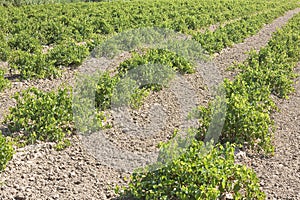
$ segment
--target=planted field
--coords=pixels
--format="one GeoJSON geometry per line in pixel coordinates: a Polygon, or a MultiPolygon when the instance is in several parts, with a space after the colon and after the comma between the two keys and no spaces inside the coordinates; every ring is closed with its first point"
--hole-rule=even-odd
{"type": "Polygon", "coordinates": [[[4,4],[0,8],[0,96],[0,171],[0,199],[209,199],[234,199],[299,198],[300,174],[297,167],[300,163],[299,150],[299,92],[298,75],[300,59],[300,26],[299,1],[226,1],[195,0],[173,1],[158,0],[154,1],[135,1],[60,3],[15,6],[4,4]]]}

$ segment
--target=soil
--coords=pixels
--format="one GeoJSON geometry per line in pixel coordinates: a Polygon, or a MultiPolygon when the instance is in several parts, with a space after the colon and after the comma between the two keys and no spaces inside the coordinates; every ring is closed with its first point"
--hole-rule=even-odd
{"type": "MultiPolygon", "coordinates": [[[[54,143],[40,143],[17,149],[13,159],[8,163],[7,167],[0,175],[0,199],[99,199],[111,199],[115,198],[114,189],[115,185],[126,185],[129,176],[133,168],[141,164],[154,161],[157,155],[157,144],[161,141],[169,140],[175,128],[180,128],[184,127],[185,120],[182,116],[182,111],[186,112],[191,107],[183,105],[205,105],[210,93],[205,89],[205,85],[200,73],[196,73],[185,77],[191,88],[186,87],[186,83],[178,81],[169,88],[156,93],[151,93],[139,110],[124,110],[128,121],[117,120],[118,116],[110,112],[113,128],[87,137],[80,135],[74,135],[71,139],[72,145],[64,150],[58,152],[54,148],[54,143]],[[145,127],[149,126],[158,132],[145,136],[129,129],[126,123],[133,124],[139,127],[145,127]],[[189,102],[188,98],[181,100],[174,93],[173,88],[179,88],[185,86],[186,96],[191,97],[193,103],[189,102]],[[159,114],[154,122],[164,126],[151,127],[152,108],[159,114]],[[117,147],[107,149],[107,143],[117,147]],[[129,152],[134,153],[129,155],[123,152],[129,152]],[[198,91],[194,94],[190,94],[194,91],[198,91]],[[142,157],[143,161],[137,160],[142,157]]],[[[276,129],[274,141],[276,147],[275,156],[269,158],[251,155],[246,152],[240,152],[237,156],[238,161],[254,169],[257,173],[261,181],[261,187],[266,193],[269,199],[300,199],[299,191],[300,187],[300,126],[299,122],[300,114],[300,86],[298,77],[295,84],[296,92],[287,100],[276,99],[277,104],[281,111],[272,115],[278,128],[276,129]]],[[[278,28],[284,25],[294,14],[299,13],[300,9],[295,9],[278,18],[270,24],[264,26],[258,34],[248,38],[244,42],[225,49],[219,54],[215,55],[213,62],[221,72],[223,77],[233,78],[234,74],[225,70],[235,62],[243,62],[247,57],[247,52],[252,49],[257,50],[266,45],[272,34],[278,28]]],[[[10,106],[15,104],[12,96],[15,92],[23,90],[31,86],[35,86],[46,91],[58,88],[62,83],[72,85],[76,71],[69,69],[64,72],[62,77],[56,80],[18,81],[13,81],[13,87],[1,93],[0,108],[0,122],[10,106]]],[[[300,65],[296,69],[300,73],[300,65]]]]}

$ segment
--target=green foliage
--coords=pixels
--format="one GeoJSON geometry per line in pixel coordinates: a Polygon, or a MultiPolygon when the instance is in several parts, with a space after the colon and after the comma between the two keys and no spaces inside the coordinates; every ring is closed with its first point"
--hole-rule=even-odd
{"type": "Polygon", "coordinates": [[[221,26],[214,31],[206,30],[205,33],[196,33],[193,38],[198,41],[209,54],[213,54],[214,53],[219,52],[226,47],[230,47],[235,43],[239,43],[243,41],[248,37],[255,34],[262,28],[264,24],[268,24],[277,17],[281,15],[286,11],[295,7],[293,4],[283,5],[275,7],[275,9],[266,10],[259,14],[250,16],[245,16],[238,20],[225,25],[226,26],[221,26]]]}
{"type": "Polygon", "coordinates": [[[68,3],[83,2],[87,2],[102,1],[100,0],[1,0],[0,5],[5,6],[21,6],[28,5],[45,4],[62,3],[68,3]]]}
{"type": "Polygon", "coordinates": [[[20,74],[21,78],[24,79],[41,78],[56,77],[60,75],[60,73],[59,69],[55,67],[53,61],[48,60],[47,55],[39,52],[40,53],[32,54],[30,53],[25,51],[17,50],[13,52],[12,51],[11,57],[10,55],[9,61],[11,68],[17,70],[20,74]]]}
{"type": "Polygon", "coordinates": [[[105,110],[108,107],[110,102],[110,98],[104,98],[109,93],[113,86],[111,85],[104,86],[104,84],[111,83],[112,79],[108,74],[110,73],[106,72],[99,75],[96,73],[91,76],[90,74],[81,74],[77,77],[76,81],[76,85],[73,89],[72,106],[73,114],[73,118],[75,126],[76,131],[82,133],[93,132],[103,128],[109,127],[109,124],[103,125],[106,120],[106,114],[101,110],[105,110]]]}
{"type": "MultiPolygon", "coordinates": [[[[271,142],[272,136],[271,130],[273,123],[270,117],[270,110],[266,109],[265,103],[249,100],[252,99],[249,93],[239,93],[239,87],[242,85],[235,85],[235,82],[226,81],[225,83],[227,88],[228,94],[226,99],[227,103],[227,108],[225,121],[220,138],[219,139],[221,143],[229,142],[246,146],[265,153],[273,153],[274,148],[271,142]]],[[[210,103],[208,107],[200,107],[198,112],[198,117],[201,125],[198,129],[197,139],[202,140],[204,139],[209,126],[210,126],[211,116],[211,111],[212,107],[210,103]]],[[[272,108],[274,104],[271,100],[272,108]]]]}
{"type": "Polygon", "coordinates": [[[65,137],[72,129],[72,122],[73,118],[72,111],[72,100],[70,97],[69,91],[66,89],[59,89],[57,93],[53,92],[43,92],[35,88],[31,88],[21,93],[17,93],[14,98],[18,104],[10,109],[10,114],[5,117],[5,122],[8,126],[9,130],[14,133],[17,133],[21,140],[24,140],[25,143],[33,143],[37,141],[35,140],[61,142],[65,137]]]}
{"type": "Polygon", "coordinates": [[[99,76],[99,80],[96,86],[95,101],[96,106],[99,110],[103,110],[111,108],[111,106],[117,107],[122,106],[129,106],[134,108],[138,108],[142,103],[143,99],[148,95],[151,88],[145,87],[140,87],[137,81],[128,76],[121,78],[117,75],[112,77],[110,76],[109,72],[105,72],[99,76]]]}
{"type": "Polygon", "coordinates": [[[176,71],[178,71],[182,73],[192,73],[194,72],[194,68],[192,64],[187,60],[183,57],[176,54],[176,53],[172,52],[162,49],[150,49],[143,55],[135,54],[134,53],[132,58],[121,63],[119,68],[119,72],[123,73],[139,66],[145,65],[150,63],[154,64],[158,64],[169,67],[176,71]]]}
{"type": "Polygon", "coordinates": [[[69,139],[63,139],[63,140],[58,142],[55,146],[55,149],[58,151],[62,150],[72,145],[71,144],[71,143],[69,139]]]}
{"type": "MultiPolygon", "coordinates": [[[[287,10],[296,7],[296,0],[288,2],[282,0],[276,1],[250,1],[244,0],[236,2],[226,0],[222,2],[195,0],[173,1],[162,0],[154,1],[113,2],[94,4],[62,4],[0,8],[0,59],[8,61],[10,66],[18,71],[23,79],[59,76],[59,69],[63,66],[78,66],[88,54],[88,50],[97,45],[107,35],[138,27],[155,26],[192,34],[211,53],[218,52],[225,47],[241,41],[248,36],[256,33],[263,24],[267,23],[287,10]],[[234,19],[245,16],[212,32],[199,33],[200,29],[216,23],[234,19]],[[43,44],[54,48],[43,54],[43,44]]],[[[285,98],[293,91],[292,80],[295,76],[293,69],[300,57],[299,35],[300,15],[297,15],[286,27],[276,33],[266,47],[258,53],[252,53],[247,61],[236,68],[242,72],[233,81],[225,80],[224,84],[226,91],[227,113],[220,140],[224,144],[228,142],[245,145],[271,153],[275,150],[271,143],[272,135],[270,129],[273,123],[269,115],[276,110],[275,104],[270,97],[271,93],[285,98]]],[[[141,199],[218,199],[230,194],[236,199],[264,199],[265,195],[259,188],[259,182],[253,171],[234,163],[234,147],[228,144],[205,148],[202,142],[193,141],[184,153],[158,169],[134,173],[128,186],[120,194],[141,199]]],[[[97,77],[95,100],[96,108],[102,110],[109,109],[112,103],[138,106],[150,90],[159,90],[166,85],[172,75],[171,69],[184,73],[192,73],[194,70],[190,62],[174,53],[159,49],[151,49],[143,55],[135,55],[131,59],[120,64],[117,75],[113,76],[106,72],[97,77]],[[169,67],[157,73],[152,71],[151,65],[158,63],[169,67]]],[[[71,99],[67,89],[56,92],[43,92],[32,88],[14,96],[18,104],[10,110],[10,114],[6,117],[5,122],[10,130],[26,143],[33,143],[37,140],[57,142],[56,150],[64,149],[71,144],[66,137],[72,130],[73,112],[71,99]]],[[[199,108],[198,118],[201,124],[198,130],[197,139],[204,140],[212,115],[211,106],[199,108]]],[[[4,168],[7,162],[12,156],[13,150],[10,142],[0,134],[0,171],[4,168]]],[[[8,83],[0,69],[0,90],[8,83]]],[[[96,113],[88,113],[102,120],[106,117],[96,110],[96,113]]]]}
{"type": "Polygon", "coordinates": [[[7,61],[9,55],[10,49],[7,43],[5,43],[1,42],[0,45],[0,60],[5,61],[7,61]]]}
{"type": "Polygon", "coordinates": [[[89,52],[88,48],[84,45],[79,45],[72,41],[63,41],[62,43],[57,45],[52,49],[50,50],[48,58],[49,60],[54,61],[54,65],[57,66],[79,66],[83,61],[89,54],[89,52]]]}
{"type": "Polygon", "coordinates": [[[4,89],[10,85],[10,83],[4,76],[4,70],[0,69],[0,92],[4,90],[4,89]]]}
{"type": "Polygon", "coordinates": [[[130,106],[134,108],[138,108],[142,104],[142,100],[149,94],[149,89],[141,87],[141,89],[139,86],[136,80],[133,79],[127,76],[127,77],[121,79],[117,84],[113,91],[112,99],[112,104],[114,107],[125,106],[130,106]]]}
{"type": "MultiPolygon", "coordinates": [[[[2,30],[4,29],[0,30],[0,42],[1,40],[0,45],[0,60],[5,61],[7,61],[8,57],[10,53],[10,48],[7,41],[7,36],[4,30],[2,30]]],[[[0,23],[1,25],[1,20],[0,23]]],[[[1,9],[0,11],[1,13],[1,9]]]]}
{"type": "Polygon", "coordinates": [[[2,1],[2,5],[13,4],[21,7],[10,6],[6,7],[0,6],[0,58],[9,62],[10,66],[19,70],[23,78],[45,78],[58,75],[57,68],[70,65],[78,66],[88,54],[87,49],[91,50],[108,36],[127,30],[142,27],[159,27],[196,35],[201,29],[213,24],[219,23],[245,16],[242,21],[242,25],[229,25],[216,31],[215,35],[208,34],[200,35],[198,41],[210,51],[219,50],[233,42],[241,40],[232,37],[245,38],[256,31],[258,27],[277,16],[284,11],[296,7],[297,0],[287,2],[282,0],[277,1],[255,0],[250,2],[246,0],[235,2],[227,0],[220,2],[201,0],[170,1],[166,0],[152,1],[134,1],[128,2],[124,1],[91,3],[51,4],[55,3],[76,2],[80,1],[58,0],[49,1],[39,0],[17,0],[13,1],[2,1]],[[50,47],[54,47],[49,56],[42,55],[41,50],[50,47]],[[45,4],[32,6],[19,6],[25,4],[45,4]],[[250,17],[254,13],[262,13],[266,13],[250,17]],[[274,12],[269,8],[276,8],[274,12]],[[251,27],[255,26],[254,32],[251,27]],[[38,61],[42,63],[40,67],[38,61]]]}
{"type": "Polygon", "coordinates": [[[0,172],[5,169],[7,162],[12,159],[14,152],[14,148],[13,150],[12,144],[7,138],[3,136],[1,130],[0,132],[0,172]]]}
{"type": "Polygon", "coordinates": [[[24,31],[22,31],[17,34],[13,35],[15,36],[9,39],[11,40],[8,40],[8,44],[11,50],[20,50],[25,51],[30,53],[34,53],[39,52],[42,50],[42,47],[38,39],[36,38],[34,38],[26,32],[24,31]]]}
{"type": "Polygon", "coordinates": [[[270,128],[273,123],[270,118],[269,114],[276,109],[274,102],[270,98],[270,91],[268,87],[262,87],[254,82],[246,82],[244,78],[244,74],[241,74],[232,82],[225,80],[224,84],[228,94],[227,99],[227,118],[223,130],[223,134],[221,140],[235,142],[239,144],[247,144],[252,147],[255,147],[257,144],[261,147],[267,152],[273,152],[273,147],[271,143],[272,134],[270,132],[270,128]]]}
{"type": "Polygon", "coordinates": [[[261,92],[265,88],[269,88],[271,93],[281,98],[287,98],[290,93],[294,92],[293,83],[293,79],[297,76],[294,71],[295,66],[300,60],[300,40],[299,35],[300,33],[299,24],[300,15],[298,14],[290,20],[290,22],[282,29],[277,31],[268,43],[266,47],[262,48],[259,53],[252,52],[247,60],[244,65],[238,65],[237,68],[242,71],[241,78],[249,84],[256,86],[256,88],[260,88],[261,92]]]}
{"type": "Polygon", "coordinates": [[[100,109],[100,110],[104,110],[110,108],[111,104],[111,100],[113,95],[114,89],[116,85],[119,81],[120,80],[118,76],[113,77],[108,73],[110,72],[104,72],[104,73],[100,75],[99,80],[97,83],[96,89],[95,98],[96,107],[100,109]]]}
{"type": "MultiPolygon", "coordinates": [[[[170,65],[166,65],[158,63],[153,63],[146,60],[147,64],[136,66],[135,68],[130,70],[126,75],[126,76],[135,81],[138,88],[146,88],[150,89],[154,91],[158,91],[166,87],[168,87],[169,83],[174,77],[176,72],[172,69],[170,65]]],[[[189,66],[189,63],[185,63],[184,67],[189,66]]],[[[164,61],[167,62],[168,58],[164,61]]]]}
{"type": "Polygon", "coordinates": [[[213,147],[204,147],[203,143],[194,141],[187,151],[178,158],[167,164],[163,167],[153,171],[147,170],[140,172],[135,172],[131,177],[128,187],[116,191],[123,196],[131,197],[135,199],[184,199],[188,200],[199,199],[220,199],[225,197],[226,195],[231,194],[234,199],[265,199],[265,195],[260,189],[259,181],[254,172],[254,171],[243,166],[234,163],[234,147],[228,144],[224,147],[220,145],[213,147]]]}
{"type": "Polygon", "coordinates": [[[36,45],[32,43],[28,43],[28,40],[21,40],[24,38],[14,38],[15,40],[11,42],[11,49],[15,49],[10,55],[8,61],[13,69],[18,70],[22,79],[43,78],[56,77],[60,75],[60,71],[59,69],[63,66],[69,66],[76,67],[80,65],[83,61],[89,54],[89,51],[86,45],[78,45],[72,41],[64,41],[64,43],[57,45],[47,53],[42,53],[40,45],[36,45]],[[15,39],[19,39],[24,42],[19,42],[15,39]]]}

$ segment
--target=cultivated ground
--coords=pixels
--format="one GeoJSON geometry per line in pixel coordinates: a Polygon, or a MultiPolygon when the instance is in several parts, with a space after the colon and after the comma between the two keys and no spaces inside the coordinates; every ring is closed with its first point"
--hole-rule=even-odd
{"type": "MultiPolygon", "coordinates": [[[[55,151],[53,143],[42,143],[19,148],[7,167],[0,175],[0,199],[103,199],[111,199],[115,197],[113,190],[116,185],[125,185],[130,173],[115,169],[105,165],[103,161],[85,145],[100,145],[95,137],[96,144],[89,143],[80,136],[72,136],[72,146],[62,151],[55,151]]],[[[252,155],[245,152],[239,153],[237,161],[245,164],[254,169],[260,178],[263,190],[267,193],[268,199],[300,199],[300,122],[300,82],[298,77],[295,81],[296,92],[290,96],[290,100],[283,100],[275,99],[280,111],[272,116],[277,127],[274,140],[276,148],[274,157],[269,158],[252,155]]],[[[165,119],[167,124],[161,132],[148,138],[130,138],[127,133],[117,128],[108,130],[107,136],[112,138],[115,145],[129,151],[136,152],[155,152],[157,143],[169,138],[173,129],[180,126],[183,119],[174,96],[170,90],[166,89],[158,93],[151,94],[139,112],[130,111],[136,123],[143,124],[147,123],[147,116],[150,105],[157,103],[164,105],[166,115],[165,119]]],[[[299,13],[300,9],[296,9],[275,20],[270,24],[264,26],[259,33],[252,37],[246,39],[243,43],[237,44],[230,48],[224,49],[220,54],[216,55],[213,61],[225,77],[231,78],[235,75],[224,70],[235,62],[241,62],[247,58],[247,52],[252,49],[258,50],[266,44],[275,30],[285,24],[294,14],[299,13]]],[[[5,91],[1,94],[0,107],[0,121],[14,103],[12,96],[16,91],[21,91],[31,86],[35,86],[44,90],[51,90],[64,83],[73,84],[74,71],[66,70],[62,78],[55,80],[44,80],[17,82],[13,82],[13,88],[5,91]]],[[[186,78],[197,91],[197,104],[206,104],[208,93],[205,89],[203,81],[199,74],[193,74],[186,78]]],[[[300,74],[300,63],[296,69],[300,74]]]]}

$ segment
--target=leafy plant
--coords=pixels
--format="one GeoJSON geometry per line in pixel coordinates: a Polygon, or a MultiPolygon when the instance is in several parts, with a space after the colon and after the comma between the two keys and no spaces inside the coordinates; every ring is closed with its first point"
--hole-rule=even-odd
{"type": "Polygon", "coordinates": [[[136,53],[134,53],[132,58],[121,63],[118,69],[120,73],[123,73],[135,68],[139,66],[141,66],[149,64],[159,64],[163,66],[167,66],[172,69],[179,72],[184,73],[193,73],[194,69],[193,65],[189,61],[173,52],[167,51],[169,50],[159,49],[149,49],[144,55],[140,55],[136,53]]]}
{"type": "Polygon", "coordinates": [[[73,111],[73,118],[75,125],[76,131],[83,133],[91,132],[96,131],[102,128],[105,128],[111,126],[108,124],[103,125],[106,120],[106,114],[102,111],[110,107],[112,91],[115,84],[110,76],[108,72],[103,73],[94,73],[93,76],[85,74],[78,75],[76,81],[76,85],[73,89],[72,107],[73,111]]]}
{"type": "Polygon", "coordinates": [[[81,45],[77,44],[73,41],[64,41],[57,45],[48,53],[48,60],[53,61],[55,66],[74,66],[76,67],[80,65],[83,61],[89,54],[89,50],[88,49],[85,45],[81,45]]]}
{"type": "Polygon", "coordinates": [[[100,74],[99,79],[96,86],[95,99],[96,107],[100,109],[100,110],[104,110],[110,108],[111,104],[111,100],[113,95],[114,89],[116,85],[119,81],[119,77],[116,76],[112,78],[109,72],[105,72],[102,74],[100,74]]]}
{"type": "MultiPolygon", "coordinates": [[[[252,99],[251,93],[247,93],[247,85],[241,85],[241,83],[235,81],[231,82],[227,80],[225,84],[227,91],[226,103],[227,103],[226,115],[224,124],[219,140],[222,144],[228,142],[246,146],[249,148],[252,148],[258,151],[262,151],[266,153],[273,153],[274,149],[271,141],[272,137],[272,132],[270,132],[272,127],[273,123],[269,115],[269,110],[265,108],[267,106],[263,103],[259,102],[252,99]]],[[[211,124],[211,111],[212,107],[210,103],[208,107],[200,107],[198,112],[198,117],[201,125],[198,129],[197,137],[199,140],[203,140],[207,133],[208,128],[211,124]]],[[[259,91],[256,93],[259,94],[259,91]]]]}
{"type": "Polygon", "coordinates": [[[9,62],[11,66],[11,68],[18,70],[20,74],[21,78],[25,79],[40,78],[56,77],[60,75],[60,73],[59,69],[54,66],[54,63],[48,60],[47,55],[41,53],[31,54],[31,53],[19,50],[15,50],[11,55],[9,59],[9,62]]]}
{"type": "Polygon", "coordinates": [[[178,158],[158,169],[153,171],[149,170],[139,171],[132,174],[128,187],[120,188],[116,190],[122,197],[126,196],[136,199],[184,199],[188,200],[197,199],[219,199],[224,198],[228,195],[235,199],[265,199],[265,195],[260,189],[259,181],[253,170],[249,169],[244,166],[240,165],[234,163],[234,147],[228,144],[224,147],[220,145],[213,147],[205,147],[203,143],[194,141],[187,151],[178,158]]]}
{"type": "Polygon", "coordinates": [[[190,73],[194,72],[193,65],[184,58],[179,56],[175,53],[160,49],[151,49],[143,55],[141,55],[134,53],[133,57],[123,62],[119,65],[117,74],[112,77],[108,71],[100,74],[98,82],[96,86],[96,92],[95,97],[96,107],[102,110],[109,109],[113,102],[114,106],[126,105],[130,105],[133,107],[137,107],[141,104],[144,97],[146,97],[150,90],[154,91],[158,91],[167,86],[175,74],[175,70],[184,73],[190,73]]]}
{"type": "Polygon", "coordinates": [[[4,90],[3,89],[9,86],[10,84],[10,83],[4,76],[4,70],[0,69],[0,92],[4,90]]]}
{"type": "Polygon", "coordinates": [[[25,51],[30,53],[34,53],[39,52],[42,50],[42,47],[38,39],[36,38],[34,38],[26,32],[25,31],[21,31],[21,32],[17,34],[9,40],[8,39],[8,44],[11,50],[20,50],[25,51]]]}
{"type": "Polygon", "coordinates": [[[50,141],[61,142],[67,135],[71,133],[72,129],[72,122],[73,118],[72,111],[72,100],[70,97],[69,91],[66,89],[59,89],[57,93],[53,91],[49,92],[43,92],[35,88],[31,88],[21,93],[17,93],[14,97],[17,103],[16,106],[10,109],[10,114],[6,116],[5,121],[10,131],[17,134],[25,143],[33,143],[38,140],[45,141],[50,141]]]}
{"type": "Polygon", "coordinates": [[[141,89],[139,86],[137,82],[129,77],[125,77],[119,81],[113,91],[112,99],[112,105],[115,107],[126,106],[130,106],[134,108],[138,108],[142,103],[142,101],[149,93],[149,89],[141,87],[141,89]]]}
{"type": "Polygon", "coordinates": [[[2,0],[0,3],[0,5],[7,6],[19,6],[30,5],[45,4],[62,3],[66,3],[83,2],[94,2],[105,1],[103,0],[2,0]]]}
{"type": "Polygon", "coordinates": [[[10,49],[10,48],[7,42],[6,41],[6,34],[2,31],[0,31],[0,42],[1,40],[0,45],[0,60],[5,61],[7,61],[8,58],[11,50],[10,49]]]}
{"type": "Polygon", "coordinates": [[[143,87],[139,87],[139,84],[133,79],[129,77],[125,77],[121,78],[117,75],[112,77],[110,76],[109,72],[103,72],[100,76],[96,86],[95,99],[96,108],[103,111],[104,110],[111,108],[111,106],[119,107],[120,106],[129,106],[134,108],[138,108],[142,104],[142,100],[148,95],[150,89],[143,87]]]}
{"type": "Polygon", "coordinates": [[[12,159],[14,152],[14,148],[13,150],[12,144],[7,138],[3,136],[1,130],[0,132],[0,171],[4,170],[8,161],[12,159]]]}

